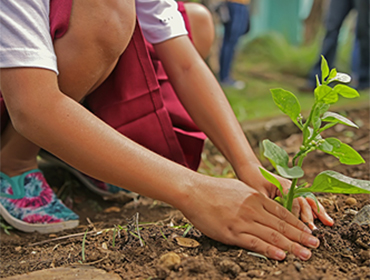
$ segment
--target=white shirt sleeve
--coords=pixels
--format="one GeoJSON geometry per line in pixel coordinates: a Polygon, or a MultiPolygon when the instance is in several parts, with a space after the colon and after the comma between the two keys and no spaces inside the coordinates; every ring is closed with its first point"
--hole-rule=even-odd
{"type": "Polygon", "coordinates": [[[48,69],[58,73],[57,66],[57,62],[50,33],[49,18],[50,0],[0,0],[0,68],[21,67],[36,67],[48,69]]]}
{"type": "Polygon", "coordinates": [[[136,10],[137,16],[145,38],[149,42],[153,44],[162,42],[175,37],[188,34],[185,25],[183,18],[181,14],[178,10],[178,6],[175,0],[136,0],[136,10]]]}

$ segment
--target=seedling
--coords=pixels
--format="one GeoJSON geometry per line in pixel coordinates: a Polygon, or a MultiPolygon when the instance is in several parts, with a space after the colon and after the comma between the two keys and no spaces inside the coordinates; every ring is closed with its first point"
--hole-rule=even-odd
{"type": "Polygon", "coordinates": [[[301,111],[301,106],[296,96],[291,92],[281,89],[271,89],[274,102],[280,109],[284,113],[289,116],[296,126],[301,130],[303,135],[302,146],[289,163],[289,157],[286,151],[277,145],[267,139],[262,142],[265,157],[269,160],[279,175],[292,180],[288,194],[284,193],[283,188],[279,181],[272,175],[264,170],[260,169],[263,176],[280,190],[282,196],[278,198],[280,203],[290,211],[292,210],[293,199],[299,197],[310,197],[315,200],[318,207],[316,196],[313,195],[314,192],[354,194],[361,193],[370,193],[370,181],[356,179],[348,177],[335,171],[327,170],[320,173],[314,180],[310,187],[306,187],[307,183],[297,186],[298,180],[304,176],[304,172],[302,166],[304,158],[312,151],[319,150],[338,158],[340,163],[350,165],[360,164],[365,162],[359,153],[348,145],[335,138],[328,138],[324,139],[320,134],[324,131],[332,127],[337,124],[358,128],[357,125],[348,119],[336,113],[328,111],[330,106],[338,101],[339,95],[346,98],[354,98],[359,96],[359,93],[354,89],[342,83],[349,83],[351,79],[349,75],[342,73],[337,73],[336,69],[330,69],[324,57],[322,55],[321,68],[322,75],[321,82],[317,75],[316,80],[317,85],[314,91],[314,96],[315,100],[308,118],[304,121],[301,111]],[[335,86],[331,87],[328,85],[333,82],[337,82],[335,86]]]}
{"type": "Polygon", "coordinates": [[[13,228],[4,222],[2,217],[0,215],[0,226],[4,231],[7,235],[10,235],[9,230],[12,230],[13,228]]]}

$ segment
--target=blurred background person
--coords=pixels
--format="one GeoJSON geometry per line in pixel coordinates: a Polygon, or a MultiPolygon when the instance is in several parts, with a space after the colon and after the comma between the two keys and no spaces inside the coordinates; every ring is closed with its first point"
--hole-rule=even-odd
{"type": "Polygon", "coordinates": [[[300,90],[307,92],[312,92],[316,85],[316,75],[320,75],[321,69],[321,54],[325,57],[330,67],[334,69],[337,50],[339,33],[344,21],[351,10],[356,9],[357,13],[357,20],[355,34],[355,39],[352,57],[352,64],[351,68],[356,79],[356,86],[358,90],[369,88],[369,4],[370,0],[331,0],[329,5],[325,23],[326,32],[323,41],[320,55],[311,70],[308,77],[307,84],[300,90]]]}
{"type": "Polygon", "coordinates": [[[235,81],[231,76],[231,70],[236,46],[241,36],[245,34],[249,31],[250,19],[249,8],[250,0],[228,0],[224,3],[221,3],[219,14],[224,26],[224,33],[222,45],[220,53],[219,63],[220,65],[219,76],[220,82],[222,86],[231,86],[240,89],[244,88],[245,84],[241,81],[235,81]]]}

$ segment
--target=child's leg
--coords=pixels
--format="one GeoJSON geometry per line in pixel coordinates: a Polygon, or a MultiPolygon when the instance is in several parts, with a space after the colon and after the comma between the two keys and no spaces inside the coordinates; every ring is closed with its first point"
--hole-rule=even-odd
{"type": "MultiPolygon", "coordinates": [[[[63,37],[55,40],[54,45],[58,61],[59,74],[58,79],[59,86],[62,92],[79,101],[105,80],[114,67],[119,57],[126,47],[131,37],[135,23],[134,1],[110,1],[84,0],[82,1],[74,1],[68,31],[63,37]]],[[[16,132],[10,122],[1,136],[1,171],[10,176],[18,175],[37,167],[36,157],[39,151],[38,147],[16,132]]]]}
{"type": "Polygon", "coordinates": [[[212,16],[209,10],[204,6],[200,4],[187,2],[184,5],[188,19],[189,19],[190,26],[193,43],[199,54],[205,59],[209,54],[212,44],[214,40],[214,26],[212,16]]]}
{"type": "Polygon", "coordinates": [[[7,126],[3,132],[1,138],[1,152],[0,167],[1,171],[11,177],[18,175],[30,170],[37,168],[37,164],[36,157],[39,151],[39,147],[35,145],[31,142],[16,132],[10,121],[7,126]]]}

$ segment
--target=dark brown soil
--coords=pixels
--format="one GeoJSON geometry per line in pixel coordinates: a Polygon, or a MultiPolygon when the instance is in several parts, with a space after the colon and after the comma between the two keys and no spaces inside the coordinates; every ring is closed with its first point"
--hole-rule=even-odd
{"type": "MultiPolygon", "coordinates": [[[[370,279],[370,225],[350,224],[356,211],[370,203],[369,195],[348,195],[318,194],[319,198],[335,221],[334,227],[327,227],[317,221],[318,231],[314,233],[321,239],[321,246],[313,252],[313,256],[309,261],[303,262],[291,255],[281,262],[265,259],[239,248],[227,246],[209,239],[192,227],[188,232],[188,222],[180,212],[168,205],[146,198],[123,205],[119,202],[106,201],[85,189],[66,171],[56,168],[44,168],[47,178],[61,198],[80,215],[82,225],[75,229],[48,235],[24,233],[14,230],[9,230],[10,236],[1,229],[1,257],[0,274],[2,278],[45,269],[65,266],[88,265],[115,273],[123,279],[290,279],[370,279]],[[186,247],[179,245],[176,238],[185,235],[189,238],[200,243],[198,247],[186,247]],[[138,237],[134,218],[139,215],[139,231],[143,244],[138,237]],[[131,233],[127,233],[127,224],[131,233]]],[[[331,129],[325,136],[334,136],[351,145],[364,157],[367,163],[356,166],[340,165],[335,158],[318,152],[311,154],[307,159],[304,166],[307,181],[311,182],[315,175],[324,170],[331,169],[355,178],[369,180],[369,108],[351,110],[347,116],[361,127],[358,130],[340,126],[331,129]]],[[[233,174],[228,164],[211,144],[207,143],[200,171],[215,175],[232,176],[233,174]]],[[[290,132],[280,139],[280,144],[294,151],[299,145],[299,135],[290,132]]],[[[258,143],[252,135],[271,135],[271,129],[264,125],[263,132],[247,132],[258,154],[258,143]]],[[[285,130],[279,129],[280,133],[285,130]]]]}

